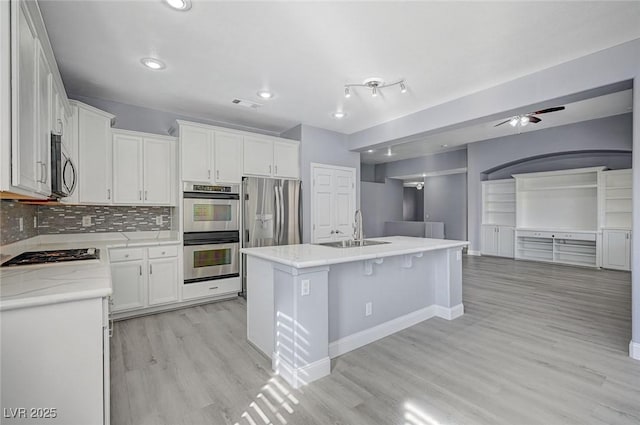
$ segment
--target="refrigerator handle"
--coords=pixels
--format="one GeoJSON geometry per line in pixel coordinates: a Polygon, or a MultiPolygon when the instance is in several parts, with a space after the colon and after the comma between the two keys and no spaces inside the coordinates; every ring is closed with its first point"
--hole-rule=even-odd
{"type": "Polygon", "coordinates": [[[278,239],[279,239],[279,243],[283,243],[283,241],[285,233],[285,213],[284,190],[283,185],[279,186],[280,196],[280,208],[281,212],[280,217],[280,233],[278,239]]]}
{"type": "Polygon", "coordinates": [[[280,243],[279,237],[280,233],[280,218],[281,214],[280,205],[281,205],[280,201],[279,186],[274,184],[275,198],[275,214],[276,216],[274,222],[275,226],[273,240],[274,238],[274,245],[279,245],[280,243]]]}

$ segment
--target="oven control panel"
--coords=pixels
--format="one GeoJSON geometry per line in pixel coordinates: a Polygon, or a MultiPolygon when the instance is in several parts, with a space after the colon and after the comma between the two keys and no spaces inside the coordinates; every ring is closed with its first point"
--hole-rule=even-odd
{"type": "Polygon", "coordinates": [[[235,194],[239,193],[239,184],[223,185],[210,185],[197,183],[185,182],[184,185],[184,192],[212,193],[224,193],[235,194]]]}

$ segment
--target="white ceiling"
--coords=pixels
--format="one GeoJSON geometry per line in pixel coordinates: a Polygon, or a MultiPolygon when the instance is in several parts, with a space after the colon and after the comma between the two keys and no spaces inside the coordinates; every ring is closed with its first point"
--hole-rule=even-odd
{"type": "Polygon", "coordinates": [[[640,37],[640,2],[294,2],[194,1],[190,12],[176,12],[160,1],[39,1],[65,84],[70,94],[94,97],[276,132],[280,132],[301,123],[339,131],[348,134],[618,44],[640,37]],[[362,90],[349,99],[343,98],[344,83],[360,82],[371,75],[391,80],[405,77],[410,91],[402,96],[395,86],[374,100],[362,90]],[[256,112],[231,105],[233,97],[258,101],[257,90],[270,89],[277,95],[256,112]],[[156,56],[168,64],[165,71],[149,71],[140,64],[141,57],[156,56]],[[349,116],[339,121],[329,115],[337,109],[343,109],[349,116]]]}
{"type": "Polygon", "coordinates": [[[395,145],[390,147],[392,155],[388,156],[387,148],[377,149],[372,152],[364,151],[361,155],[361,162],[371,164],[382,163],[417,157],[464,148],[466,144],[489,139],[545,129],[583,121],[628,113],[632,111],[633,97],[632,89],[625,90],[564,105],[566,110],[539,115],[542,121],[535,124],[531,123],[524,127],[513,127],[507,123],[495,128],[495,125],[509,118],[508,116],[499,119],[423,137],[417,140],[395,145]]]}

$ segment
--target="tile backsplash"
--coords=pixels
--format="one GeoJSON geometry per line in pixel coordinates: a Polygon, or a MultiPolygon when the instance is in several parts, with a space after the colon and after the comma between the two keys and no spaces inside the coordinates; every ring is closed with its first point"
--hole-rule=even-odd
{"type": "Polygon", "coordinates": [[[38,206],[25,204],[6,200],[0,200],[0,245],[4,245],[37,236],[38,231],[34,224],[34,219],[37,215],[38,206]],[[23,229],[20,229],[20,219],[22,217],[23,229]]]}
{"type": "Polygon", "coordinates": [[[27,205],[12,201],[3,200],[0,204],[0,246],[39,235],[52,234],[125,232],[172,230],[172,224],[174,213],[174,207],[144,206],[99,206],[77,205],[27,205]],[[91,225],[83,227],[83,220],[90,216],[91,225]],[[23,217],[23,231],[19,229],[19,217],[23,217]],[[162,216],[162,225],[156,224],[156,216],[162,216]],[[34,225],[34,217],[37,217],[37,229],[34,225]]]}

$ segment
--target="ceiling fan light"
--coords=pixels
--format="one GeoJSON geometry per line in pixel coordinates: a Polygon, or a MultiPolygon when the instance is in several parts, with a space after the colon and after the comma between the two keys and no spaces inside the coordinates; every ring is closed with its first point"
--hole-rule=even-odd
{"type": "Polygon", "coordinates": [[[509,122],[509,124],[513,127],[517,126],[519,122],[519,118],[517,117],[513,117],[509,122]]]}
{"type": "Polygon", "coordinates": [[[525,126],[530,122],[530,118],[528,116],[524,116],[520,118],[520,124],[521,126],[525,126]]]}
{"type": "Polygon", "coordinates": [[[422,190],[424,186],[424,184],[423,183],[419,183],[416,185],[416,189],[418,190],[422,190]]]}
{"type": "Polygon", "coordinates": [[[347,86],[345,86],[344,93],[345,98],[350,98],[351,96],[350,88],[347,86]]]}
{"type": "Polygon", "coordinates": [[[191,1],[189,0],[165,0],[165,1],[168,5],[174,9],[181,11],[185,11],[190,9],[191,7],[191,1]]]}
{"type": "Polygon", "coordinates": [[[372,97],[377,97],[378,95],[377,88],[378,87],[374,86],[372,88],[372,97]]]}

